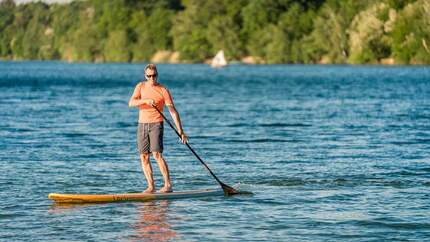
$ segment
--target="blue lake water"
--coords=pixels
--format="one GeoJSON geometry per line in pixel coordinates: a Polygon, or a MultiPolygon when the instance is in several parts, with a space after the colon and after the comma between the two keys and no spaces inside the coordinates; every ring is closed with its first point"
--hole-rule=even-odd
{"type": "MultiPolygon", "coordinates": [[[[304,66],[288,65],[258,66],[234,65],[217,71],[205,65],[159,65],[160,81],[170,89],[192,146],[225,184],[254,192],[254,196],[217,197],[175,200],[146,203],[130,202],[81,206],[56,206],[46,197],[50,192],[73,193],[118,193],[143,191],[145,186],[135,145],[137,110],[128,108],[127,104],[134,87],[143,76],[143,64],[69,64],[53,62],[0,62],[0,229],[0,240],[135,241],[379,241],[383,240],[424,241],[430,239],[430,67],[332,66],[304,66]]],[[[217,183],[166,126],[165,137],[165,156],[170,168],[175,190],[217,188],[217,183]]],[[[157,165],[153,162],[156,182],[160,186],[162,180],[157,165]]]]}

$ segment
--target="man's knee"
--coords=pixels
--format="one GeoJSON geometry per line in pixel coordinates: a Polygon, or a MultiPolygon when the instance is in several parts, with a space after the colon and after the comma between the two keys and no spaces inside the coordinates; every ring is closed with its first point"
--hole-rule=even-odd
{"type": "Polygon", "coordinates": [[[153,155],[154,159],[158,160],[162,159],[162,153],[158,152],[153,152],[153,155]]]}
{"type": "Polygon", "coordinates": [[[140,154],[141,161],[144,163],[149,163],[149,154],[147,153],[145,154],[140,154]]]}

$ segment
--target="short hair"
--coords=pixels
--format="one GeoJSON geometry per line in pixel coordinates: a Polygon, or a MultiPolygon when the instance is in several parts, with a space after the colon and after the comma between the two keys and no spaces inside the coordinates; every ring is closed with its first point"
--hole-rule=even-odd
{"type": "Polygon", "coordinates": [[[145,66],[144,70],[145,74],[147,69],[148,70],[149,68],[149,70],[153,70],[158,74],[157,68],[156,68],[155,64],[149,64],[145,66]]]}

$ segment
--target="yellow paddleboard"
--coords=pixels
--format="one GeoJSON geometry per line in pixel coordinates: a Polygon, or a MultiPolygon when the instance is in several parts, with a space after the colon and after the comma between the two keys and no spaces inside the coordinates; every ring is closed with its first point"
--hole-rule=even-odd
{"type": "Polygon", "coordinates": [[[115,194],[67,194],[49,193],[48,198],[58,203],[106,203],[110,202],[133,201],[140,201],[163,200],[168,199],[191,198],[198,197],[215,196],[219,196],[224,195],[223,190],[216,189],[209,189],[205,190],[198,190],[177,192],[165,193],[137,193],[115,194]]]}

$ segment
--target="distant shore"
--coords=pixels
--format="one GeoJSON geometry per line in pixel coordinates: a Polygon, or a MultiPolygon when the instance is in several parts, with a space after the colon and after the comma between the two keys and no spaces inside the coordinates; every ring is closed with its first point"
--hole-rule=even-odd
{"type": "MultiPolygon", "coordinates": [[[[103,57],[99,57],[92,61],[87,61],[73,60],[72,58],[64,59],[39,60],[31,59],[25,59],[5,57],[0,57],[0,61],[58,61],[68,63],[131,63],[139,63],[146,62],[160,64],[210,64],[213,59],[207,59],[202,62],[193,62],[180,59],[180,54],[176,51],[169,51],[158,51],[152,56],[150,60],[135,61],[125,62],[119,62],[105,61],[103,57]]],[[[235,64],[258,65],[265,65],[269,64],[260,57],[252,56],[245,56],[238,60],[227,60],[229,64],[235,64]]],[[[405,64],[403,63],[396,63],[395,58],[384,58],[379,61],[374,63],[369,63],[365,65],[412,65],[410,66],[419,65],[426,65],[428,64],[416,63],[405,64]]],[[[290,64],[307,65],[305,64],[314,65],[361,65],[363,64],[340,63],[331,63],[323,59],[317,63],[310,64],[308,63],[278,63],[281,64],[290,64]]]]}
{"type": "Polygon", "coordinates": [[[0,59],[15,60],[60,60],[65,62],[108,63],[136,63],[143,62],[166,63],[210,63],[221,50],[224,54],[226,62],[250,64],[299,64],[396,65],[430,65],[430,32],[424,27],[430,24],[430,0],[421,0],[395,1],[391,0],[375,1],[305,1],[301,0],[245,1],[182,1],[178,0],[160,1],[147,0],[133,1],[106,1],[98,0],[76,1],[60,1],[67,4],[47,4],[57,0],[30,1],[21,0],[19,5],[12,0],[0,0],[0,59]]]}

